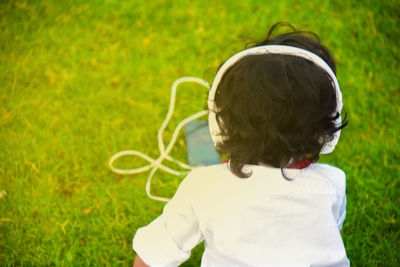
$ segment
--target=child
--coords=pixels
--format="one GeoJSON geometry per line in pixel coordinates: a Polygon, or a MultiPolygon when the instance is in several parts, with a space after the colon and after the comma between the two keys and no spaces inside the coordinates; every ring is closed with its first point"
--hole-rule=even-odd
{"type": "Polygon", "coordinates": [[[342,108],[341,93],[335,76],[336,68],[330,53],[320,42],[318,36],[309,32],[299,32],[289,25],[294,31],[271,38],[277,27],[288,24],[276,23],[270,30],[265,40],[254,47],[240,52],[229,59],[220,67],[210,91],[209,102],[209,124],[212,136],[218,150],[228,155],[229,163],[195,169],[183,180],[174,196],[165,206],[162,214],[147,226],[139,228],[133,240],[133,247],[137,254],[134,266],[177,266],[189,258],[191,249],[204,239],[205,249],[202,259],[202,266],[350,266],[340,233],[345,216],[346,197],[345,192],[345,175],[343,171],[327,164],[316,163],[321,153],[331,153],[338,140],[340,130],[348,123],[341,121],[340,112],[342,108]]]}

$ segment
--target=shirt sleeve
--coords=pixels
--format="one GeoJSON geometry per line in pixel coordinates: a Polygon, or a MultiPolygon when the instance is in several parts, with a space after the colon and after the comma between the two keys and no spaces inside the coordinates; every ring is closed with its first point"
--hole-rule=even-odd
{"type": "Polygon", "coordinates": [[[346,215],[346,207],[347,201],[346,196],[344,193],[343,198],[341,204],[339,208],[339,214],[337,222],[340,231],[342,229],[343,223],[345,219],[346,215]]]}
{"type": "Polygon", "coordinates": [[[337,224],[340,231],[341,229],[346,216],[346,206],[347,202],[346,193],[346,177],[344,173],[343,174],[343,179],[341,184],[340,185],[339,190],[339,194],[341,197],[339,205],[337,221],[337,224]]]}
{"type": "Polygon", "coordinates": [[[146,264],[153,266],[177,266],[189,258],[192,248],[204,239],[199,227],[199,222],[193,208],[193,199],[198,188],[193,183],[193,171],[182,181],[177,191],[173,197],[165,206],[162,214],[148,225],[138,229],[133,240],[133,248],[146,264]]]}

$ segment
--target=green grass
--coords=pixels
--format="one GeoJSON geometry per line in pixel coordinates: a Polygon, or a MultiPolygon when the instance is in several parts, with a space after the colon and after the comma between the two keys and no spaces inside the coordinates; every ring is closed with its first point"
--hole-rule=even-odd
{"type": "MultiPolygon", "coordinates": [[[[144,191],[147,173],[128,176],[117,175],[108,170],[107,161],[114,153],[126,149],[137,149],[156,158],[158,154],[156,133],[168,108],[170,86],[176,78],[186,75],[199,76],[211,81],[218,65],[231,54],[242,49],[246,41],[241,36],[263,38],[268,27],[278,21],[288,21],[298,28],[316,32],[333,53],[337,61],[338,77],[343,92],[344,110],[349,115],[349,125],[342,133],[341,141],[332,155],[322,157],[321,161],[337,165],[347,173],[348,214],[341,234],[353,266],[400,266],[399,206],[399,147],[398,143],[400,95],[399,90],[399,4],[395,1],[216,1],[209,5],[206,1],[0,1],[0,189],[8,194],[0,199],[0,265],[125,265],[133,263],[134,254],[130,243],[137,228],[150,222],[162,212],[163,203],[149,200],[144,191]]],[[[165,136],[166,141],[179,120],[205,106],[206,90],[198,86],[185,85],[178,92],[177,110],[165,136]]],[[[158,173],[154,179],[153,193],[167,197],[172,196],[182,178],[158,173]]],[[[202,250],[200,245],[185,266],[199,266],[202,250]]],[[[172,154],[180,159],[186,159],[182,136],[172,154]]],[[[121,167],[142,166],[144,162],[131,158],[118,162],[121,167]]]]}

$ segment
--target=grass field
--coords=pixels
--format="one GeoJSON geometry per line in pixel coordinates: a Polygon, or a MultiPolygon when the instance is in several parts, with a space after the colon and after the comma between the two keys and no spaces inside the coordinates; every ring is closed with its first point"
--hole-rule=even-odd
{"type": "MultiPolygon", "coordinates": [[[[202,77],[211,82],[216,69],[223,60],[243,48],[249,37],[261,39],[269,26],[278,21],[288,21],[298,28],[316,32],[334,54],[344,100],[344,112],[348,113],[349,122],[334,153],[320,159],[344,170],[347,175],[347,215],[342,234],[349,258],[354,266],[400,266],[399,201],[399,113],[400,109],[399,76],[399,21],[400,7],[397,1],[297,1],[293,0],[277,1],[128,1],[21,1],[0,1],[0,193],[0,265],[130,265],[135,255],[131,247],[132,238],[137,228],[147,224],[161,213],[164,203],[147,199],[144,189],[148,173],[126,176],[115,175],[107,166],[108,159],[119,150],[136,149],[154,157],[158,156],[156,133],[167,111],[171,84],[176,78],[189,75],[202,77]]],[[[204,107],[207,89],[185,84],[178,92],[177,110],[164,138],[168,140],[178,121],[204,107]]],[[[155,176],[152,191],[155,195],[171,197],[183,177],[174,177],[158,172],[155,176]]],[[[187,156],[182,135],[171,154],[182,161],[187,156]]],[[[203,252],[201,245],[195,248],[190,259],[183,266],[198,266],[203,252]]],[[[118,166],[126,168],[142,166],[146,162],[133,158],[119,160],[118,166]]]]}

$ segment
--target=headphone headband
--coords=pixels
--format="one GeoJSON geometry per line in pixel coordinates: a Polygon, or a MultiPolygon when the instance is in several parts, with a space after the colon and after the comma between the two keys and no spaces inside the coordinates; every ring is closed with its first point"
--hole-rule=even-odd
{"type": "MultiPolygon", "coordinates": [[[[223,137],[219,135],[220,129],[216,120],[216,114],[212,111],[216,109],[214,101],[217,88],[225,72],[238,61],[242,58],[249,55],[260,55],[271,54],[290,55],[303,58],[312,62],[326,71],[330,76],[334,84],[336,90],[337,102],[337,111],[340,115],[343,105],[342,100],[342,96],[338,82],[336,77],[332,70],[326,62],[322,58],[311,52],[301,48],[291,46],[279,45],[265,45],[251,48],[242,51],[229,58],[219,69],[215,77],[210,90],[208,99],[209,117],[209,125],[211,136],[215,145],[223,141],[223,137]]],[[[332,152],[339,139],[340,134],[340,130],[336,132],[335,131],[333,140],[327,143],[322,150],[320,154],[327,154],[332,152]]],[[[334,123],[341,124],[341,116],[334,123]]]]}

